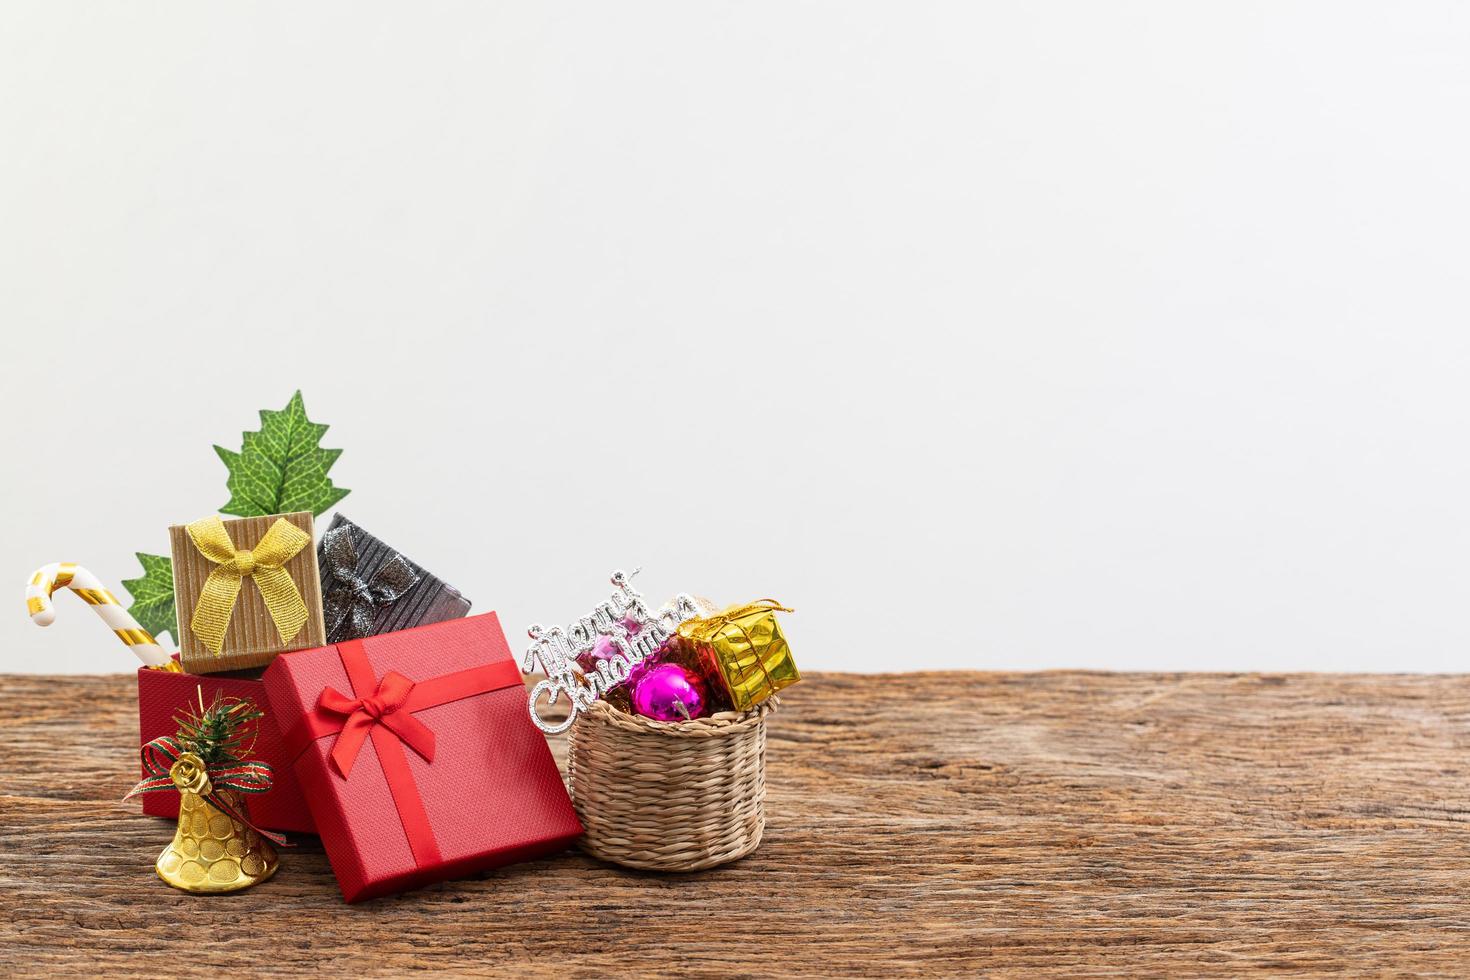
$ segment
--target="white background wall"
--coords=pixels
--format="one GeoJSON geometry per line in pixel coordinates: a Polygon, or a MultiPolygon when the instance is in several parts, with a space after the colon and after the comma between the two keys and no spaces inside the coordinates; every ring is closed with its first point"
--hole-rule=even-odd
{"type": "Polygon", "coordinates": [[[114,583],[136,573],[132,551],[166,551],[165,525],[210,514],[227,496],[212,442],[234,447],[260,407],[281,408],[297,386],[343,456],[334,471],[347,513],[501,614],[518,648],[526,622],[568,619],[602,595],[608,570],[640,564],[651,596],[686,588],[730,601],[772,595],[800,609],[787,620],[800,664],[810,669],[990,668],[1462,670],[1470,663],[1470,292],[1470,8],[1454,3],[1051,2],[189,3],[78,4],[13,0],[0,7],[0,318],[4,339],[0,565],[14,589],[0,625],[0,670],[128,670],[128,655],[72,597],[47,633],[28,623],[21,599],[27,573],[48,560],[79,560],[114,583]]]}

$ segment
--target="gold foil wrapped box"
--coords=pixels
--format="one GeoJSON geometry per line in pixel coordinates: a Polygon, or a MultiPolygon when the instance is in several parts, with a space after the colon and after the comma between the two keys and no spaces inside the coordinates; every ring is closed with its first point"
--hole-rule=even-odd
{"type": "Polygon", "coordinates": [[[763,601],[730,607],[712,616],[689,619],[677,628],[680,639],[695,648],[711,674],[720,676],[734,709],[744,711],[762,703],[778,691],[800,680],[800,675],[775,615],[776,611],[791,612],[772,600],[763,601]]]}

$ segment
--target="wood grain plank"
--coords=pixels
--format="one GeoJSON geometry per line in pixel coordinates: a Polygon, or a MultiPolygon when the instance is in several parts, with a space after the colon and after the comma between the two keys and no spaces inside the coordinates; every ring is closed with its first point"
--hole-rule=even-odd
{"type": "Polygon", "coordinates": [[[151,863],[171,828],[116,801],[130,784],[136,750],[135,677],[0,677],[0,952],[12,973],[174,976],[207,969],[393,975],[424,967],[495,976],[566,967],[575,975],[636,973],[661,976],[994,974],[1217,975],[1245,971],[1458,974],[1470,963],[1470,793],[1464,761],[1470,742],[1470,677],[1062,673],[814,674],[787,692],[769,731],[767,839],[755,855],[724,868],[683,877],[627,872],[573,853],[351,908],[341,903],[318,843],[302,836],[275,880],[243,894],[205,899],[174,892],[152,877],[151,863]]]}

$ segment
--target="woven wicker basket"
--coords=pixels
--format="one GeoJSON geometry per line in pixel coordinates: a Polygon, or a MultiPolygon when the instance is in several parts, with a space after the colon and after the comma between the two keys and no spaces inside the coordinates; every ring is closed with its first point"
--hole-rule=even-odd
{"type": "Polygon", "coordinates": [[[764,827],[765,721],[778,703],[775,698],[745,713],[726,712],[686,722],[666,723],[626,713],[599,699],[580,714],[569,732],[569,781],[572,798],[585,830],[580,847],[597,858],[634,868],[664,871],[695,871],[727,863],[752,852],[759,845],[764,827]]]}

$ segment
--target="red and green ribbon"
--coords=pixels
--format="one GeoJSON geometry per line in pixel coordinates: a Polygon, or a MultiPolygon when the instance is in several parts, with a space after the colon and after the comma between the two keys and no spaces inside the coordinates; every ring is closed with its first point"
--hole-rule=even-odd
{"type": "MultiPolygon", "coordinates": [[[[265,762],[249,761],[226,766],[210,766],[205,769],[211,787],[210,792],[201,795],[211,806],[278,845],[286,846],[286,838],[255,826],[244,813],[231,806],[220,797],[218,790],[227,789],[246,794],[259,794],[268,791],[273,786],[273,769],[265,762]]],[[[163,736],[148,743],[141,748],[143,767],[147,775],[124,797],[124,801],[140,794],[178,789],[170,770],[186,752],[178,740],[171,736],[163,736]]]]}

